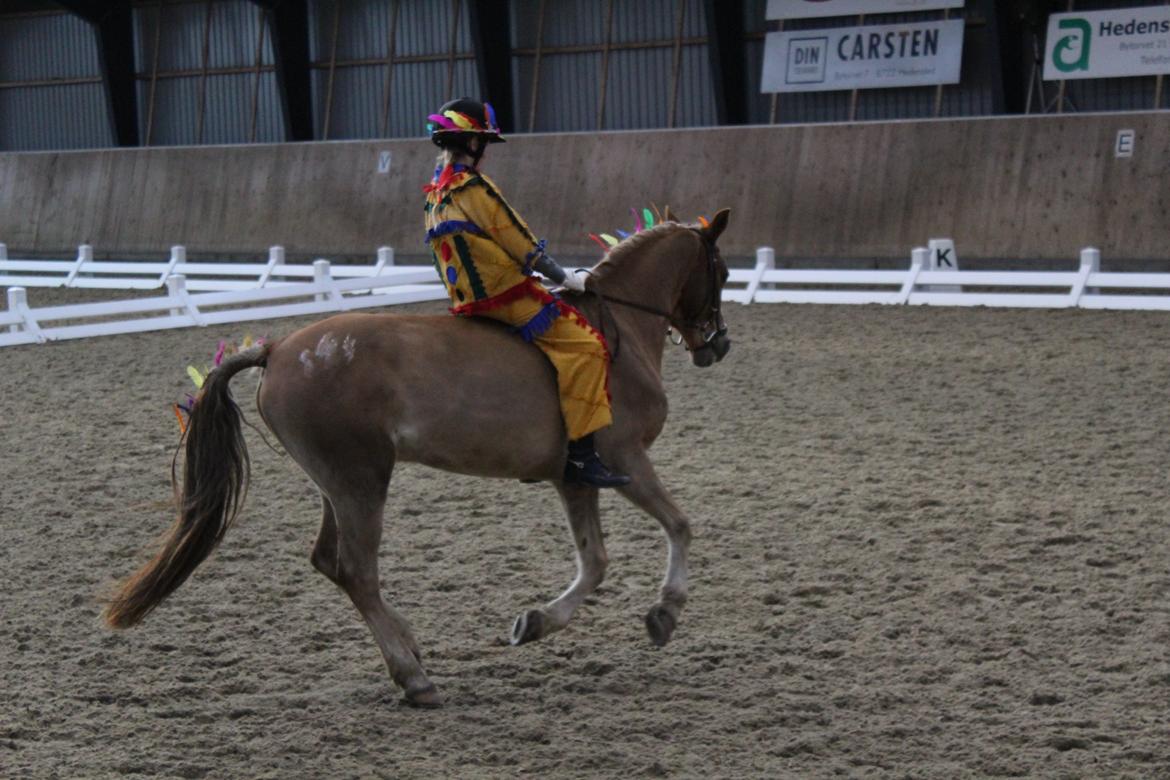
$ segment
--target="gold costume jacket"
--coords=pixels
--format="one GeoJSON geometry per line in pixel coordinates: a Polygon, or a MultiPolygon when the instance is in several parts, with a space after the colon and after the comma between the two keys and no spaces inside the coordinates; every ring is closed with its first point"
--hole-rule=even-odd
{"type": "Polygon", "coordinates": [[[482,173],[462,165],[454,165],[437,172],[434,181],[424,189],[426,193],[425,215],[426,237],[437,270],[453,303],[452,312],[458,314],[472,314],[498,307],[525,295],[542,294],[543,290],[530,279],[533,264],[543,254],[544,242],[537,240],[527,225],[511,207],[492,181],[482,173]]]}

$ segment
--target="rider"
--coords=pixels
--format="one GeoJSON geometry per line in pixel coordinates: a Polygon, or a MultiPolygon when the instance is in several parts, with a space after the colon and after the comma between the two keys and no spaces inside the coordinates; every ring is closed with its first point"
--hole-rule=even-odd
{"type": "Polygon", "coordinates": [[[531,277],[534,270],[570,290],[584,292],[586,272],[565,270],[545,252],[545,240],[537,240],[527,225],[510,206],[494,183],[477,169],[488,144],[504,142],[491,105],[463,97],[446,103],[428,119],[432,142],[443,150],[431,183],[424,188],[426,237],[437,270],[451,299],[453,314],[483,316],[509,324],[525,341],[540,347],[556,369],[560,403],[568,439],[568,457],[564,473],[564,482],[614,488],[628,483],[630,477],[614,473],[602,463],[595,450],[593,432],[612,423],[608,384],[609,353],[604,340],[579,311],[545,289],[531,277]]]}

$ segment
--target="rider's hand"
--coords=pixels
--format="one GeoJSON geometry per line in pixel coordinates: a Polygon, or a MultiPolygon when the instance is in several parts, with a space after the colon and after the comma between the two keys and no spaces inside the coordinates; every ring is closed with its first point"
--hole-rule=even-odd
{"type": "Polygon", "coordinates": [[[572,271],[567,271],[563,286],[567,289],[577,292],[585,292],[585,283],[589,275],[588,272],[581,270],[576,270],[572,271]]]}

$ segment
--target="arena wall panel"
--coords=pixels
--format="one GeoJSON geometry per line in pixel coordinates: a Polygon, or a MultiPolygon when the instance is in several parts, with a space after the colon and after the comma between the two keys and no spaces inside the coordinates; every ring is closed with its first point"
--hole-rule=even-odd
{"type": "MultiPolygon", "coordinates": [[[[629,208],[654,202],[690,219],[728,205],[734,216],[721,244],[730,255],[750,255],[758,245],[770,245],[783,258],[907,258],[910,248],[938,235],[955,239],[961,257],[1075,260],[1082,246],[1099,246],[1105,260],[1170,260],[1170,114],[1127,114],[595,133],[519,135],[490,151],[484,166],[539,235],[547,237],[556,255],[594,256],[587,233],[632,226],[629,208]],[[1136,152],[1130,159],[1114,157],[1115,135],[1122,128],[1136,130],[1136,152]]],[[[163,254],[171,244],[184,244],[192,254],[262,254],[272,244],[283,244],[292,256],[371,255],[378,245],[392,245],[403,259],[422,254],[422,185],[433,168],[435,147],[420,139],[408,140],[0,154],[0,237],[13,257],[22,252],[70,256],[79,243],[93,243],[99,255],[163,254]],[[377,173],[379,152],[391,152],[390,173],[377,173]]]]}

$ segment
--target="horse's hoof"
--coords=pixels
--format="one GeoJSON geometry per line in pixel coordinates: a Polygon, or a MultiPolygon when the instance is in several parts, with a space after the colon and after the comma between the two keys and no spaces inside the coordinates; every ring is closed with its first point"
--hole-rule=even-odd
{"type": "Polygon", "coordinates": [[[412,707],[429,709],[438,708],[443,705],[443,700],[435,685],[432,683],[415,690],[406,690],[404,698],[402,702],[412,707]]]}
{"type": "Polygon", "coordinates": [[[540,639],[542,635],[544,616],[539,610],[530,610],[526,614],[519,616],[513,624],[510,640],[511,644],[516,646],[540,639]]]}
{"type": "Polygon", "coordinates": [[[672,614],[664,607],[660,605],[655,605],[648,612],[645,618],[646,627],[651,640],[656,647],[664,647],[670,639],[676,626],[676,621],[672,614]]]}

